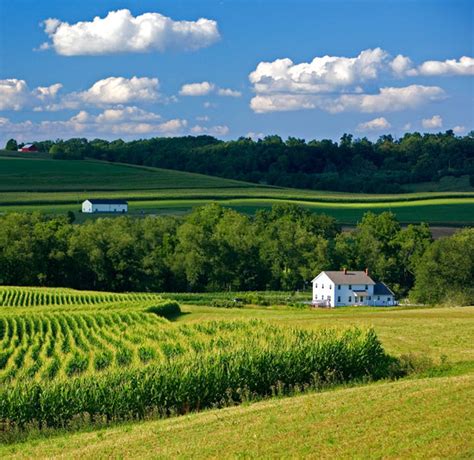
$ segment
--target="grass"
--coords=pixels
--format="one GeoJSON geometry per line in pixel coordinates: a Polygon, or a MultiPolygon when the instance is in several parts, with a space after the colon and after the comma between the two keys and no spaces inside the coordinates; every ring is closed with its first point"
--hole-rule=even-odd
{"type": "Polygon", "coordinates": [[[318,394],[309,394],[265,401],[251,405],[211,411],[165,420],[128,424],[102,430],[35,439],[22,443],[0,446],[0,457],[5,458],[261,458],[281,457],[356,458],[471,458],[474,454],[472,406],[474,402],[474,373],[460,376],[402,381],[339,389],[318,394]]]}
{"type": "Polygon", "coordinates": [[[242,182],[197,174],[169,170],[93,161],[65,161],[44,159],[18,158],[10,158],[0,157],[0,191],[25,191],[98,190],[147,189],[155,189],[201,187],[211,188],[220,187],[227,187],[252,186],[242,182]]]}
{"type": "Polygon", "coordinates": [[[37,211],[50,214],[76,212],[79,223],[92,216],[83,216],[78,213],[83,200],[87,198],[119,198],[129,200],[130,215],[155,214],[186,214],[194,208],[216,200],[225,206],[250,214],[278,203],[294,203],[315,212],[322,212],[337,218],[341,223],[352,225],[360,220],[366,211],[380,212],[393,211],[402,223],[416,223],[421,221],[441,225],[474,225],[474,193],[458,191],[423,192],[392,195],[376,195],[291,189],[268,187],[220,178],[184,172],[96,161],[64,161],[47,159],[42,156],[37,157],[18,158],[19,154],[4,156],[0,153],[0,212],[28,212],[37,211]]]}

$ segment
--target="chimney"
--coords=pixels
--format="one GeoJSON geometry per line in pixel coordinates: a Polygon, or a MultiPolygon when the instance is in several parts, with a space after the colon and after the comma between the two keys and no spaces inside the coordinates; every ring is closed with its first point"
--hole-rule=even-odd
{"type": "Polygon", "coordinates": [[[369,273],[369,269],[367,267],[365,270],[365,273],[368,277],[369,273]]]}
{"type": "Polygon", "coordinates": [[[346,276],[347,272],[347,269],[345,268],[344,267],[343,272],[346,276]]]}

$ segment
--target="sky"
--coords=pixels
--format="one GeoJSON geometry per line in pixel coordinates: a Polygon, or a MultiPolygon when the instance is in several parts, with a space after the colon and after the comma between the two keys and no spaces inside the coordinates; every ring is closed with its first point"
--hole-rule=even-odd
{"type": "Polygon", "coordinates": [[[11,137],[23,142],[48,139],[79,137],[126,140],[153,137],[209,134],[222,139],[235,139],[241,136],[259,138],[273,134],[307,139],[338,138],[345,132],[374,140],[383,133],[399,137],[406,131],[437,132],[453,129],[458,136],[474,130],[474,2],[457,0],[331,0],[200,0],[145,0],[141,1],[107,0],[0,0],[0,147],[11,137]]]}

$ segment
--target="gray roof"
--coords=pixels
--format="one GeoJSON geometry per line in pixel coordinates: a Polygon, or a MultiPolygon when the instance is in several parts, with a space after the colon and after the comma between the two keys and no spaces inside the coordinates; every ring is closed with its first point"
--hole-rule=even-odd
{"type": "Polygon", "coordinates": [[[375,285],[376,283],[367,275],[365,271],[323,271],[335,284],[346,285],[375,285]]]}
{"type": "Polygon", "coordinates": [[[128,204],[127,201],[123,200],[115,199],[89,199],[84,201],[88,201],[93,204],[113,204],[126,205],[128,204]]]}
{"type": "Polygon", "coordinates": [[[379,282],[375,284],[374,289],[374,295],[386,295],[393,296],[394,294],[384,283],[380,282],[379,282]]]}
{"type": "Polygon", "coordinates": [[[354,290],[353,293],[354,295],[359,297],[362,296],[367,296],[369,295],[368,291],[364,290],[354,290]]]}

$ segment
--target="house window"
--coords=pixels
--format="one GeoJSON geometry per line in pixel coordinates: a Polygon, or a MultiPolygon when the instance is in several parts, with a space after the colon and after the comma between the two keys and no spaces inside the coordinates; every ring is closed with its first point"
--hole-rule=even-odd
{"type": "Polygon", "coordinates": [[[322,295],[321,299],[324,300],[324,295],[322,295]]]}
{"type": "Polygon", "coordinates": [[[339,291],[341,289],[341,285],[338,285],[337,288],[339,291]]]}
{"type": "Polygon", "coordinates": [[[352,289],[352,285],[349,285],[349,289],[351,290],[352,289]]]}
{"type": "Polygon", "coordinates": [[[329,285],[329,289],[332,289],[332,285],[329,285]]]}
{"type": "Polygon", "coordinates": [[[324,289],[324,284],[322,284],[322,289],[324,289]]]}
{"type": "Polygon", "coordinates": [[[389,297],[388,296],[387,301],[390,301],[392,299],[389,297]]]}
{"type": "Polygon", "coordinates": [[[349,303],[352,302],[352,297],[350,296],[349,295],[348,300],[349,303]]]}
{"type": "Polygon", "coordinates": [[[317,282],[316,284],[315,282],[315,288],[319,287],[318,286],[317,282]]]}
{"type": "Polygon", "coordinates": [[[369,302],[371,300],[371,296],[369,296],[368,298],[369,302]]]}
{"type": "Polygon", "coordinates": [[[380,300],[380,296],[379,297],[378,295],[377,300],[380,300]]]}
{"type": "Polygon", "coordinates": [[[365,285],[365,289],[367,290],[368,289],[368,285],[365,285]]]}
{"type": "Polygon", "coordinates": [[[318,297],[316,293],[315,295],[315,299],[316,301],[318,297]]]}
{"type": "Polygon", "coordinates": [[[339,296],[338,295],[337,300],[338,303],[341,302],[341,297],[339,296]]]}

